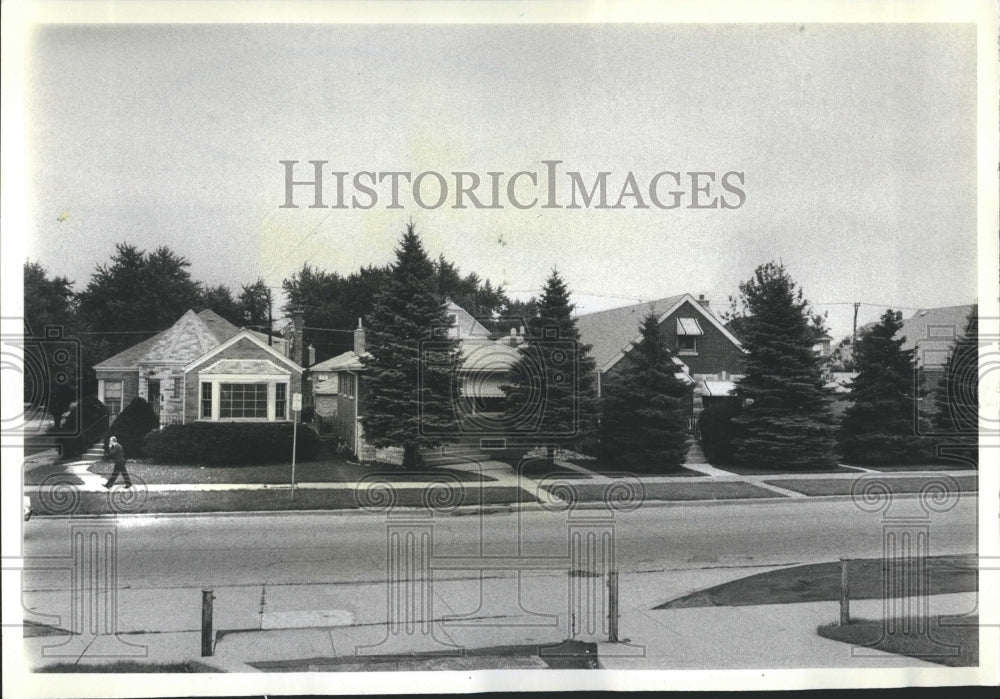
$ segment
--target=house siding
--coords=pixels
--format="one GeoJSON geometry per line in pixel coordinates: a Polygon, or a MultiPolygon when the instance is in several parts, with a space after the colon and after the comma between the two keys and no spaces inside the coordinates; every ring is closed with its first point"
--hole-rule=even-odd
{"type": "Polygon", "coordinates": [[[337,433],[354,453],[360,458],[364,447],[361,424],[364,402],[367,396],[368,391],[366,383],[360,375],[341,371],[340,378],[340,385],[342,390],[348,380],[353,380],[355,387],[355,396],[345,395],[343,389],[336,397],[336,409],[334,419],[337,433]],[[355,420],[356,405],[358,406],[357,420],[355,420]]]}

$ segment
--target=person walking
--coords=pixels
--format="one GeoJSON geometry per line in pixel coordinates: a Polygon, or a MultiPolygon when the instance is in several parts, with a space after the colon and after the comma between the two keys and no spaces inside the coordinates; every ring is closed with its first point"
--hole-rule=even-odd
{"type": "Polygon", "coordinates": [[[121,474],[125,483],[125,488],[131,488],[132,484],[130,476],[126,468],[126,461],[124,449],[115,436],[111,436],[109,440],[108,451],[114,460],[114,469],[108,480],[104,485],[105,488],[110,489],[116,480],[119,474],[121,474]]]}

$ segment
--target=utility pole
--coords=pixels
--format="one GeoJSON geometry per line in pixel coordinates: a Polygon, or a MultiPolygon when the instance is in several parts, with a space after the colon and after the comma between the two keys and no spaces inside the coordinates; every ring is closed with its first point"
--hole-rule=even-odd
{"type": "Polygon", "coordinates": [[[857,320],[859,308],[861,304],[860,302],[854,302],[853,306],[854,310],[853,317],[852,347],[852,352],[857,339],[857,320]]]}

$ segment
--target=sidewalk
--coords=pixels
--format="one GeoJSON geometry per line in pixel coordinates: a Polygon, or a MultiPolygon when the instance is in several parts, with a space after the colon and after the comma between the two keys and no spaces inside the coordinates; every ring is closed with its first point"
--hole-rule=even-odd
{"type": "MultiPolygon", "coordinates": [[[[590,470],[585,466],[557,458],[552,474],[523,475],[508,463],[490,460],[450,464],[417,472],[376,471],[353,463],[347,473],[351,480],[340,475],[324,481],[301,480],[329,468],[322,463],[303,464],[293,498],[290,474],[288,482],[276,482],[272,475],[266,482],[212,482],[219,472],[239,476],[240,468],[153,467],[140,462],[129,465],[135,487],[126,491],[121,481],[109,492],[102,486],[112,465],[90,458],[54,463],[40,454],[26,460],[26,474],[34,474],[24,489],[35,515],[89,515],[357,509],[388,494],[399,507],[420,507],[432,492],[443,494],[449,507],[461,508],[491,506],[524,507],[560,507],[572,502],[597,505],[606,502],[618,485],[628,486],[632,497],[647,502],[722,501],[777,498],[792,499],[827,496],[849,496],[858,478],[876,478],[889,484],[894,493],[919,493],[928,478],[952,478],[961,492],[976,492],[978,479],[975,471],[926,471],[819,473],[791,473],[767,475],[739,475],[693,459],[684,468],[703,475],[652,476],[641,473],[623,480],[590,470]],[[196,482],[173,482],[180,473],[203,479],[196,482]]],[[[271,471],[266,467],[248,467],[246,471],[258,480],[271,471]]]]}
{"type": "MultiPolygon", "coordinates": [[[[282,661],[325,669],[362,669],[366,658],[434,653],[453,658],[473,649],[557,644],[569,636],[569,580],[565,574],[540,573],[515,576],[439,580],[409,587],[416,595],[411,625],[388,626],[391,610],[386,583],[233,586],[214,589],[214,624],[217,640],[214,657],[200,657],[201,589],[192,588],[118,591],[117,637],[42,636],[24,639],[26,653],[35,666],[60,662],[106,663],[127,658],[156,662],[206,661],[223,671],[256,671],[252,664],[282,661]]],[[[695,569],[621,574],[620,638],[629,642],[609,644],[599,622],[594,629],[578,618],[576,638],[599,643],[600,667],[610,669],[714,669],[839,667],[846,668],[936,667],[918,660],[851,646],[816,635],[817,626],[837,620],[837,601],[773,605],[655,610],[664,601],[748,575],[747,569],[695,569]]],[[[25,593],[25,608],[70,619],[69,595],[65,591],[25,593]]],[[[931,614],[965,613],[975,609],[977,593],[955,593],[928,598],[931,614]]],[[[852,618],[882,618],[882,600],[852,600],[852,618]]],[[[780,568],[771,565],[752,572],[780,568]]],[[[604,612],[599,604],[596,619],[604,612]]]]}

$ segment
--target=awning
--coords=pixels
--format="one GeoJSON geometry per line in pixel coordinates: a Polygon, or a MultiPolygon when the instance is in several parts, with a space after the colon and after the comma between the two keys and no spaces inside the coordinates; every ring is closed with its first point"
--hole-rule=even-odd
{"type": "Polygon", "coordinates": [[[704,389],[704,395],[714,397],[729,396],[735,389],[735,383],[731,381],[703,381],[704,389]]]}
{"type": "Polygon", "coordinates": [[[703,332],[696,318],[677,318],[677,335],[694,336],[703,335],[703,332]]]}

